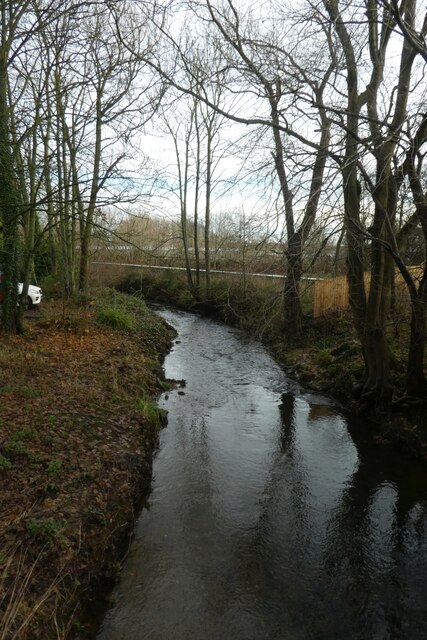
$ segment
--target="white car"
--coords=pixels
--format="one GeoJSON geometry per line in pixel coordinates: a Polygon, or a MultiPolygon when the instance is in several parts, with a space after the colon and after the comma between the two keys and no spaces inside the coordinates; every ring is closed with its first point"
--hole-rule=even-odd
{"type": "MultiPolygon", "coordinates": [[[[28,288],[27,303],[29,308],[40,303],[42,299],[42,288],[30,284],[28,288]]],[[[18,283],[18,292],[20,296],[23,289],[23,283],[18,283]]]]}
{"type": "MultiPolygon", "coordinates": [[[[40,303],[42,299],[42,292],[41,288],[30,284],[28,288],[27,301],[27,305],[29,308],[40,303]]],[[[3,298],[3,294],[1,290],[1,282],[3,279],[2,273],[0,267],[0,304],[3,298]]],[[[18,294],[21,295],[23,288],[23,283],[18,283],[18,294]]]]}

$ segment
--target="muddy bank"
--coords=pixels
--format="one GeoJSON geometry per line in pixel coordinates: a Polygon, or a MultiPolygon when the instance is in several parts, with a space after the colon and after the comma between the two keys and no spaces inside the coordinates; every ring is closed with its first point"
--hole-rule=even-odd
{"type": "Polygon", "coordinates": [[[0,521],[0,637],[33,640],[84,637],[89,630],[81,603],[88,604],[101,583],[115,578],[123,552],[133,528],[134,518],[150,482],[152,455],[164,417],[153,400],[165,387],[160,364],[170,345],[172,331],[140,301],[133,300],[110,291],[103,296],[65,306],[48,303],[28,320],[26,336],[0,337],[0,484],[1,498],[0,521]]]}

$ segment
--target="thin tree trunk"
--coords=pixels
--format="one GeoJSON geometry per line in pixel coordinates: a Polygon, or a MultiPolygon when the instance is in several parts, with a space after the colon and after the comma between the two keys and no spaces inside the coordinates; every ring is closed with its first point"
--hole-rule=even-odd
{"type": "MultiPolygon", "coordinates": [[[[11,149],[8,95],[7,48],[2,40],[2,45],[0,49],[0,211],[2,227],[2,244],[0,254],[0,262],[2,274],[2,287],[3,299],[1,307],[1,323],[3,330],[9,333],[15,333],[21,329],[17,312],[18,292],[18,245],[19,241],[18,224],[20,197],[18,193],[14,165],[14,157],[11,149]]],[[[6,18],[6,12],[2,4],[2,20],[6,18]]]]}
{"type": "Polygon", "coordinates": [[[198,212],[200,192],[201,154],[201,145],[199,125],[197,109],[197,103],[194,104],[195,114],[196,148],[195,186],[194,203],[194,231],[193,229],[194,237],[195,275],[195,293],[198,300],[200,299],[200,261],[199,238],[199,233],[198,224],[199,226],[198,212]]]}
{"type": "Polygon", "coordinates": [[[99,188],[99,182],[101,158],[102,146],[102,89],[100,88],[97,93],[96,110],[95,143],[94,156],[92,172],[92,180],[90,196],[84,226],[83,233],[81,238],[80,257],[79,284],[79,290],[84,293],[87,289],[88,270],[90,242],[92,235],[93,225],[97,199],[99,188]]]}
{"type": "Polygon", "coordinates": [[[427,384],[424,369],[424,360],[426,336],[427,285],[427,268],[426,266],[417,297],[411,297],[411,311],[410,338],[408,354],[406,388],[408,395],[416,397],[425,400],[427,391],[427,384]]]}
{"type": "Polygon", "coordinates": [[[211,205],[211,193],[212,171],[212,162],[213,164],[212,149],[213,133],[212,129],[213,125],[213,121],[211,120],[208,127],[207,134],[207,154],[206,177],[205,210],[205,295],[207,300],[209,300],[211,295],[211,284],[210,261],[210,227],[211,205]]]}

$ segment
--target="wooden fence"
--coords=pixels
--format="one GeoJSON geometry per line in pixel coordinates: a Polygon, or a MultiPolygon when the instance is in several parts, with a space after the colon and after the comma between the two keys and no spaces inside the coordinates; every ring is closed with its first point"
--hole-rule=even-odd
{"type": "Polygon", "coordinates": [[[346,309],[349,305],[349,301],[347,280],[347,276],[339,276],[341,277],[330,278],[316,281],[314,291],[313,314],[314,317],[318,317],[323,315],[330,311],[338,309],[346,309]]]}
{"type": "MultiPolygon", "coordinates": [[[[344,310],[349,308],[349,296],[348,292],[347,275],[321,280],[316,280],[314,289],[313,312],[313,317],[318,317],[335,310],[344,310]]],[[[399,271],[396,270],[395,280],[396,292],[396,296],[400,299],[405,299],[408,295],[405,283],[399,271]]],[[[416,279],[422,276],[423,266],[413,266],[407,268],[416,279]]],[[[369,290],[371,276],[370,272],[365,272],[364,276],[365,288],[368,292],[369,290]]]]}

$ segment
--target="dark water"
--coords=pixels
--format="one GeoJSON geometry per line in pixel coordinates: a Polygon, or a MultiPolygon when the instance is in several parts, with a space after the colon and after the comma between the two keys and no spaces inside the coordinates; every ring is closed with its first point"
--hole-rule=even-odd
{"type": "Polygon", "coordinates": [[[162,315],[179,330],[178,341],[165,363],[167,377],[186,380],[185,396],[174,390],[160,402],[169,412],[169,425],[162,433],[149,509],[144,510],[139,520],[133,545],[114,595],[115,605],[106,615],[98,640],[345,640],[426,639],[427,633],[427,475],[424,467],[354,442],[342,414],[325,398],[293,391],[287,377],[259,344],[229,328],[188,314],[163,310],[162,315]]]}

